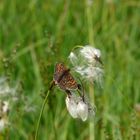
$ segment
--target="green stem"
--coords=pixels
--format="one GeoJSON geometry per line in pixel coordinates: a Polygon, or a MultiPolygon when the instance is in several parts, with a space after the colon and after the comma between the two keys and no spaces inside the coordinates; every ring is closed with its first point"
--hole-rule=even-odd
{"type": "Polygon", "coordinates": [[[37,140],[39,128],[41,118],[46,104],[48,96],[49,96],[50,90],[48,90],[48,91],[45,98],[41,108],[40,114],[38,119],[37,124],[35,135],[35,140],[37,140]]]}
{"type": "Polygon", "coordinates": [[[92,11],[92,5],[89,5],[88,0],[86,2],[86,13],[87,19],[88,29],[89,39],[89,43],[92,45],[94,45],[94,38],[93,25],[92,11]]]}
{"type": "MultiPolygon", "coordinates": [[[[89,43],[89,44],[94,46],[94,38],[93,25],[92,10],[92,0],[90,4],[89,1],[90,0],[86,0],[86,13],[87,19],[88,29],[89,43]]],[[[94,119],[91,119],[89,123],[89,140],[95,140],[95,133],[94,124],[95,126],[94,122],[94,119]]],[[[94,90],[93,83],[91,83],[89,87],[89,90],[90,98],[94,105],[95,101],[94,94],[94,90]]]]}
{"type": "Polygon", "coordinates": [[[76,49],[80,49],[84,47],[80,45],[76,45],[72,50],[73,53],[76,49]]]}
{"type": "MultiPolygon", "coordinates": [[[[89,125],[89,140],[95,140],[95,135],[94,124],[95,126],[94,122],[94,118],[91,118],[89,125]]],[[[94,100],[95,102],[94,93],[94,88],[92,83],[89,87],[90,100],[91,100],[94,105],[95,103],[94,100]]]]}

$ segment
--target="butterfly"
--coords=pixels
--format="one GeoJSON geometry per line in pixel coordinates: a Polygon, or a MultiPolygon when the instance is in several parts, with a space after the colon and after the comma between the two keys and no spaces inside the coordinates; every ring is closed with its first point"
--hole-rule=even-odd
{"type": "Polygon", "coordinates": [[[77,83],[73,77],[70,72],[70,69],[67,69],[63,63],[57,63],[55,66],[54,77],[53,75],[53,80],[55,84],[56,85],[57,85],[63,90],[67,91],[71,90],[75,90],[79,88],[79,84],[77,84],[77,83]]]}

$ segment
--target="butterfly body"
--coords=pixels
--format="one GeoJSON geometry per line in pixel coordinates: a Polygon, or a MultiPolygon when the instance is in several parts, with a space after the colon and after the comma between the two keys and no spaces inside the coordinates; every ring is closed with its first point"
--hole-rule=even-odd
{"type": "Polygon", "coordinates": [[[63,63],[57,63],[55,67],[55,70],[53,79],[56,85],[58,85],[61,89],[66,91],[67,90],[74,90],[78,89],[78,85],[74,78],[73,77],[70,72],[70,69],[67,69],[64,65],[63,63]]]}

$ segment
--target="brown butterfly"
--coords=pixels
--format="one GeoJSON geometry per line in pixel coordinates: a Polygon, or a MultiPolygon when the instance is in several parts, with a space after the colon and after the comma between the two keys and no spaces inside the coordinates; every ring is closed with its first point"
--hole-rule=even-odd
{"type": "Polygon", "coordinates": [[[57,63],[55,67],[54,77],[53,78],[55,85],[57,85],[63,90],[67,91],[71,90],[75,90],[79,88],[79,86],[73,77],[70,72],[70,69],[67,69],[64,65],[63,63],[57,63]]]}

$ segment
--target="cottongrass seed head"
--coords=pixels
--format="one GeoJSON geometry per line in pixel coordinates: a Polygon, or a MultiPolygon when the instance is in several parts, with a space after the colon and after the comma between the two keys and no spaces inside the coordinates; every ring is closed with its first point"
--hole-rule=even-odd
{"type": "Polygon", "coordinates": [[[0,118],[0,132],[4,131],[4,130],[6,127],[8,123],[6,119],[4,118],[0,118]]]}
{"type": "Polygon", "coordinates": [[[0,132],[1,132],[7,127],[8,123],[8,118],[9,106],[9,102],[7,101],[0,101],[0,132]]]}
{"type": "Polygon", "coordinates": [[[85,98],[83,101],[83,98],[74,94],[73,92],[70,96],[67,96],[65,102],[66,100],[66,106],[68,111],[73,118],[78,118],[82,120],[83,121],[85,121],[90,117],[95,115],[95,110],[85,98]]]}
{"type": "Polygon", "coordinates": [[[35,111],[34,105],[32,105],[30,100],[23,94],[22,93],[23,90],[19,81],[13,81],[11,85],[9,82],[8,77],[4,76],[1,76],[0,79],[0,131],[6,130],[4,129],[6,128],[10,128],[8,127],[10,123],[10,127],[12,127],[14,125],[9,122],[14,119],[16,119],[12,117],[19,116],[20,111],[21,112],[26,114],[30,112],[34,113],[35,111]],[[8,112],[14,112],[15,115],[10,115],[12,114],[8,112]]]}
{"type": "Polygon", "coordinates": [[[4,76],[1,76],[0,79],[0,98],[10,97],[14,97],[16,93],[17,87],[11,87],[8,82],[8,78],[4,76]]]}
{"type": "Polygon", "coordinates": [[[102,67],[101,56],[101,51],[98,49],[88,45],[82,47],[81,46],[70,53],[69,58],[70,61],[73,67],[73,70],[81,75],[81,77],[87,81],[93,82],[94,81],[95,81],[101,85],[102,85],[102,80],[104,72],[102,67]]]}
{"type": "Polygon", "coordinates": [[[81,55],[86,59],[87,59],[87,62],[93,65],[95,65],[97,63],[97,59],[100,59],[101,55],[101,51],[98,49],[88,45],[84,46],[80,51],[81,55]]]}

